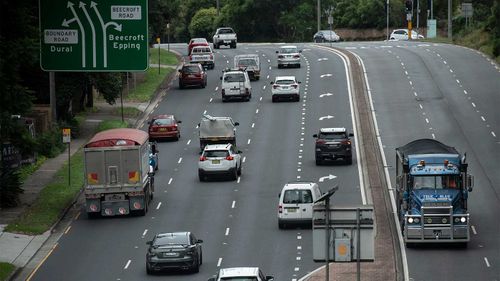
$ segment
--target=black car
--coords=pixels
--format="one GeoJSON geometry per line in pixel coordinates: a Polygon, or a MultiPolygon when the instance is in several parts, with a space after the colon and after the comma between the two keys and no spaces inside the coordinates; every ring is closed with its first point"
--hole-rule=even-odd
{"type": "Polygon", "coordinates": [[[149,246],[146,256],[146,269],[148,274],[167,269],[176,269],[189,270],[195,272],[199,272],[199,268],[202,263],[202,249],[201,244],[203,241],[198,239],[190,232],[174,232],[172,233],[165,233],[157,234],[152,241],[146,242],[149,246]]]}
{"type": "Polygon", "coordinates": [[[315,134],[312,136],[316,138],[315,153],[316,165],[320,165],[327,161],[343,160],[347,164],[352,164],[352,151],[351,140],[348,138],[353,136],[352,132],[348,134],[346,128],[321,128],[319,134],[315,134]]]}

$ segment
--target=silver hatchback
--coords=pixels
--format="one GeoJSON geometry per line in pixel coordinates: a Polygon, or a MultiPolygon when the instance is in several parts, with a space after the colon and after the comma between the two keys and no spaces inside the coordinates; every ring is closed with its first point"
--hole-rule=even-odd
{"type": "Polygon", "coordinates": [[[279,68],[286,66],[294,66],[300,68],[301,60],[301,50],[298,50],[297,46],[291,45],[287,45],[285,46],[281,46],[279,50],[275,52],[278,54],[277,63],[279,68]]]}
{"type": "Polygon", "coordinates": [[[205,146],[198,163],[198,168],[199,180],[202,181],[206,180],[207,176],[212,175],[228,175],[231,179],[236,180],[241,173],[242,166],[241,151],[236,151],[232,144],[218,144],[214,145],[209,145],[205,146]]]}

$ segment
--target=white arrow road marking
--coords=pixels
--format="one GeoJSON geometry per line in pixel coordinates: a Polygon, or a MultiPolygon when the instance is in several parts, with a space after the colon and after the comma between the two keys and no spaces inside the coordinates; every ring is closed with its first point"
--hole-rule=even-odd
{"type": "Polygon", "coordinates": [[[326,61],[329,59],[327,58],[320,58],[317,60],[318,62],[322,61],[326,61]]]}
{"type": "Polygon", "coordinates": [[[334,94],[330,93],[324,93],[326,94],[322,94],[318,97],[322,98],[323,97],[331,96],[334,94]]]}
{"type": "Polygon", "coordinates": [[[325,119],[330,119],[335,117],[333,116],[328,115],[326,116],[320,117],[319,120],[321,121],[325,119]]]}
{"type": "Polygon", "coordinates": [[[83,11],[89,23],[91,28],[92,38],[92,47],[93,55],[92,53],[93,62],[93,66],[95,69],[96,65],[96,34],[94,25],[88,13],[86,8],[86,4],[80,1],[79,6],[83,11]]]}
{"type": "Polygon", "coordinates": [[[331,74],[324,74],[319,76],[321,77],[319,78],[330,77],[334,75],[331,74]]]}
{"type": "Polygon", "coordinates": [[[76,18],[73,18],[69,20],[64,19],[62,25],[64,27],[69,27],[69,23],[70,24],[75,21],[76,21],[76,18]]]}
{"type": "Polygon", "coordinates": [[[77,15],[73,7],[74,5],[72,2],[68,1],[67,8],[69,8],[73,14],[73,15],[79,26],[82,36],[81,35],[82,41],[82,67],[85,68],[86,66],[86,57],[85,52],[86,54],[85,45],[86,47],[85,40],[85,35],[84,37],[85,31],[82,24],[77,15]]]}
{"type": "Polygon", "coordinates": [[[324,182],[325,179],[331,180],[336,178],[337,176],[330,174],[328,176],[324,176],[319,178],[319,182],[324,182]]]}

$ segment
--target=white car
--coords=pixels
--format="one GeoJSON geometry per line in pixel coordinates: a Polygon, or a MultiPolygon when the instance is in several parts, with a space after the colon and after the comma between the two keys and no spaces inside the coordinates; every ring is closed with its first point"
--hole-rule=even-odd
{"type": "Polygon", "coordinates": [[[279,195],[278,212],[278,225],[280,229],[284,228],[287,224],[303,224],[312,225],[313,209],[313,204],[322,194],[317,183],[311,182],[293,182],[285,184],[285,185],[279,195]]]}
{"type": "Polygon", "coordinates": [[[280,68],[284,66],[295,66],[299,68],[300,68],[301,60],[301,50],[298,50],[297,46],[291,45],[281,46],[280,49],[276,52],[278,55],[277,60],[278,68],[280,68]]]}
{"type": "Polygon", "coordinates": [[[220,269],[217,275],[207,280],[210,281],[270,281],[274,280],[274,276],[268,276],[264,275],[262,271],[257,267],[233,267],[231,268],[226,268],[220,269]]]}
{"type": "MultiPolygon", "coordinates": [[[[396,29],[395,31],[394,29],[390,36],[390,40],[408,40],[409,38],[409,36],[408,29],[396,29]]],[[[424,36],[419,34],[414,30],[412,30],[411,40],[423,39],[425,38],[424,36]]]]}
{"type": "Polygon", "coordinates": [[[225,102],[230,99],[235,98],[242,99],[248,101],[251,99],[252,89],[248,73],[244,70],[238,70],[230,70],[224,71],[223,76],[220,78],[222,82],[221,87],[222,101],[225,102]]]}
{"type": "Polygon", "coordinates": [[[241,173],[242,166],[241,151],[236,151],[234,146],[231,144],[216,144],[214,145],[206,145],[199,159],[198,168],[199,180],[203,181],[210,175],[229,175],[235,181],[241,173]]]}
{"type": "Polygon", "coordinates": [[[274,81],[269,82],[272,86],[271,90],[272,96],[272,103],[283,99],[296,101],[300,101],[300,83],[302,82],[296,80],[295,76],[277,76],[274,81]]]}
{"type": "Polygon", "coordinates": [[[189,56],[189,59],[190,63],[199,63],[204,66],[203,67],[212,69],[215,67],[214,60],[214,55],[210,46],[196,46],[192,48],[191,53],[189,56]]]}

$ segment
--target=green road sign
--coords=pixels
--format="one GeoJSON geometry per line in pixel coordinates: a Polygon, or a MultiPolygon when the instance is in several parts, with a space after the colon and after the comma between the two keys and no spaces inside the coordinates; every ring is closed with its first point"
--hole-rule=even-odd
{"type": "Polygon", "coordinates": [[[98,71],[144,71],[149,67],[148,50],[148,21],[147,0],[97,0],[93,1],[53,0],[39,0],[40,16],[40,40],[41,68],[46,71],[83,71],[87,72],[98,71]]]}

